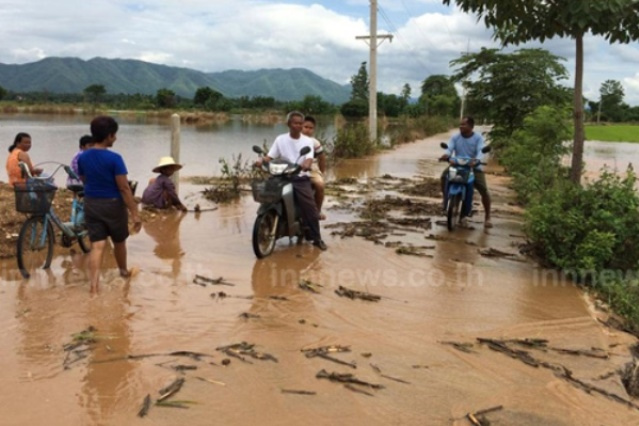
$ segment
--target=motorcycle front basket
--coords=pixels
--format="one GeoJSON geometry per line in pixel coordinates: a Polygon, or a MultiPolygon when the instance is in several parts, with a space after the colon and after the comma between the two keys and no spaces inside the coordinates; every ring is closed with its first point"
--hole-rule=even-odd
{"type": "Polygon", "coordinates": [[[256,180],[251,183],[253,197],[256,202],[261,203],[272,203],[278,201],[281,197],[281,187],[276,181],[270,180],[256,180]]]}
{"type": "Polygon", "coordinates": [[[470,175],[470,170],[469,170],[465,168],[461,168],[457,167],[459,168],[455,168],[455,172],[453,174],[452,169],[449,173],[449,182],[454,183],[459,183],[464,184],[468,182],[470,175]]]}

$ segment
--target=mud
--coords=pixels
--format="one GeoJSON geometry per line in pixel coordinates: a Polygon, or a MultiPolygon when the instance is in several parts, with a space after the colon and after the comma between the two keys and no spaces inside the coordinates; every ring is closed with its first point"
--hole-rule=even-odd
{"type": "MultiPolygon", "coordinates": [[[[471,424],[475,421],[499,425],[562,425],[639,424],[639,411],[623,386],[622,371],[633,358],[630,348],[638,339],[605,324],[609,317],[584,292],[552,271],[543,270],[522,254],[521,212],[508,188],[508,179],[492,166],[488,179],[495,206],[492,229],[483,230],[481,205],[469,228],[448,232],[438,212],[437,180],[442,166],[436,162],[443,134],[375,157],[340,164],[331,171],[332,187],[322,228],[329,249],[324,253],[309,245],[281,240],[272,256],[256,261],[251,249],[252,222],[257,207],[249,194],[214,211],[182,214],[149,213],[142,231],[128,240],[130,263],[140,271],[127,282],[118,276],[111,253],[106,254],[100,294],[90,298],[84,257],[60,249],[50,270],[22,281],[11,258],[1,263],[0,316],[2,355],[0,364],[3,425],[236,424],[361,424],[374,425],[471,424]],[[65,369],[66,345],[90,325],[95,331],[84,355],[65,369]],[[357,294],[379,296],[377,302],[339,296],[340,286],[357,294]],[[177,381],[181,388],[159,403],[161,392],[177,381]]],[[[212,207],[201,198],[201,186],[184,184],[180,187],[187,206],[212,207]]]]}

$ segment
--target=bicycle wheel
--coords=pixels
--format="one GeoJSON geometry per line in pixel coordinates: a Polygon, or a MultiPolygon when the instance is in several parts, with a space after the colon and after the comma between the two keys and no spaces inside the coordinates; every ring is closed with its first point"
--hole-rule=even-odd
{"type": "Polygon", "coordinates": [[[460,213],[460,207],[462,200],[462,195],[458,193],[451,198],[448,202],[447,219],[447,226],[449,231],[453,230],[455,226],[455,223],[460,213]]]}
{"type": "Polygon", "coordinates": [[[29,278],[34,271],[41,268],[46,270],[50,265],[52,260],[54,244],[54,233],[51,225],[48,221],[45,229],[45,218],[41,216],[35,216],[28,219],[23,225],[20,231],[17,243],[17,259],[19,270],[24,278],[29,278]]]}
{"type": "Polygon", "coordinates": [[[88,253],[91,249],[91,244],[89,239],[88,232],[86,225],[82,224],[83,225],[78,225],[75,231],[77,237],[78,243],[83,253],[88,253]]]}
{"type": "Polygon", "coordinates": [[[275,247],[277,227],[277,220],[278,218],[275,210],[270,210],[265,213],[257,217],[254,224],[252,239],[253,248],[255,255],[259,258],[263,258],[271,254],[275,247]]]}

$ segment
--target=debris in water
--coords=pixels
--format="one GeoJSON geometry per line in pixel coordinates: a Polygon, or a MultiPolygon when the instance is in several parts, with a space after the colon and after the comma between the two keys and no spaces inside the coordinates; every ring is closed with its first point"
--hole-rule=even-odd
{"type": "Polygon", "coordinates": [[[372,301],[376,302],[380,300],[381,296],[355,290],[349,289],[340,285],[336,291],[335,289],[336,294],[342,297],[347,297],[351,299],[356,299],[356,298],[367,301],[372,301]]]}
{"type": "Polygon", "coordinates": [[[440,341],[439,343],[452,346],[456,349],[463,352],[468,353],[474,353],[476,352],[472,350],[474,344],[465,342],[467,343],[449,341],[440,341]]]}
{"type": "Polygon", "coordinates": [[[241,355],[246,355],[256,359],[265,361],[269,360],[274,362],[278,362],[277,358],[270,354],[256,351],[254,348],[255,345],[243,341],[243,342],[235,344],[219,347],[215,349],[228,355],[239,359],[245,362],[252,363],[246,359],[241,355]]]}
{"type": "Polygon", "coordinates": [[[499,406],[493,407],[472,413],[467,413],[466,418],[475,426],[487,426],[491,424],[484,416],[485,414],[503,409],[503,406],[499,406]]]}
{"type": "Polygon", "coordinates": [[[159,390],[160,397],[158,398],[157,402],[161,402],[178,392],[181,388],[185,381],[185,378],[178,378],[168,386],[159,390]]]}
{"type": "Polygon", "coordinates": [[[218,285],[235,286],[235,284],[228,282],[222,277],[214,278],[216,279],[206,277],[199,275],[196,274],[194,280],[193,278],[193,283],[198,285],[205,286],[208,284],[214,285],[218,285]]]}
{"type": "Polygon", "coordinates": [[[304,290],[318,294],[321,292],[315,287],[324,287],[320,284],[311,282],[311,281],[303,279],[298,284],[299,287],[304,290]]]}
{"type": "Polygon", "coordinates": [[[316,392],[314,391],[299,390],[285,389],[281,389],[281,392],[284,393],[289,394],[308,395],[316,395],[316,392]]]}
{"type": "Polygon", "coordinates": [[[350,346],[330,345],[332,346],[324,346],[316,348],[310,349],[302,349],[302,350],[307,358],[319,357],[336,363],[348,366],[355,369],[357,367],[355,363],[346,362],[328,355],[330,353],[346,352],[350,352],[350,346]]]}
{"type": "Polygon", "coordinates": [[[316,374],[316,378],[324,378],[334,382],[348,383],[353,384],[365,386],[374,389],[382,389],[385,387],[383,385],[370,383],[356,378],[354,375],[347,373],[338,373],[334,372],[330,373],[323,369],[316,374]]]}
{"type": "Polygon", "coordinates": [[[140,417],[143,417],[147,415],[150,408],[151,402],[151,398],[150,394],[147,394],[143,401],[142,405],[137,415],[140,417]]]}

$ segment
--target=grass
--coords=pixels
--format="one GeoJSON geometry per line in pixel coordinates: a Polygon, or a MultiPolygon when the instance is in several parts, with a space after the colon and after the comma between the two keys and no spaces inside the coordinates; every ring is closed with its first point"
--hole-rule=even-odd
{"type": "Polygon", "coordinates": [[[586,124],[585,128],[586,138],[588,140],[593,140],[611,142],[639,142],[639,125],[617,124],[605,124],[601,125],[591,124],[586,124]]]}

